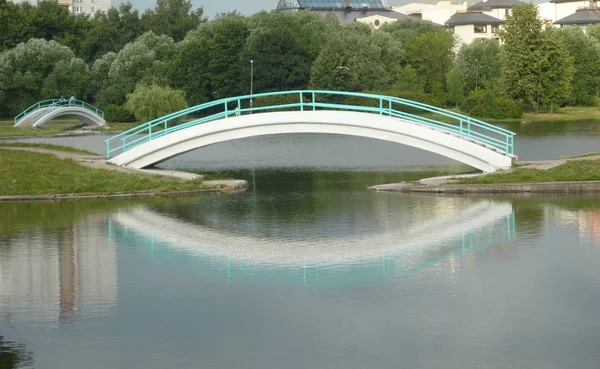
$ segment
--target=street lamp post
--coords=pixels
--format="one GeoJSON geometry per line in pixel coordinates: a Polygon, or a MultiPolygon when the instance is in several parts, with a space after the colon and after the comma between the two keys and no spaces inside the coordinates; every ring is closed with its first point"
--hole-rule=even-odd
{"type": "Polygon", "coordinates": [[[251,94],[250,101],[250,112],[252,115],[253,101],[253,96],[252,98],[253,92],[253,60],[250,60],[251,68],[251,75],[250,96],[251,94]]]}

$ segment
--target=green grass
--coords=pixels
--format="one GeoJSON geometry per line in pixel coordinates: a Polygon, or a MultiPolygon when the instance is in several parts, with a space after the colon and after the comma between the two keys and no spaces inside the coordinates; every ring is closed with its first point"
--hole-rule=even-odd
{"type": "Polygon", "coordinates": [[[64,146],[49,144],[27,143],[20,143],[22,142],[14,143],[10,143],[0,142],[0,148],[5,147],[26,147],[39,148],[58,151],[75,153],[89,155],[99,156],[98,154],[85,150],[77,149],[72,147],[64,146]]]}
{"type": "Polygon", "coordinates": [[[594,156],[599,156],[600,154],[600,152],[590,152],[592,153],[588,153],[576,156],[565,157],[564,159],[579,158],[589,157],[594,156]]]}
{"type": "MultiPolygon", "coordinates": [[[[481,120],[490,123],[503,123],[526,122],[570,122],[581,121],[600,120],[600,109],[597,107],[565,107],[556,109],[552,114],[545,112],[540,112],[536,114],[529,112],[525,112],[521,118],[509,119],[502,119],[498,120],[489,118],[478,118],[481,120]]],[[[423,113],[418,115],[448,123],[455,123],[456,120],[435,114],[431,113],[423,113]]],[[[444,108],[467,116],[470,115],[455,108],[444,108]]]]}
{"type": "Polygon", "coordinates": [[[580,161],[571,161],[559,166],[546,170],[528,169],[522,168],[506,173],[496,173],[469,179],[460,179],[457,183],[470,184],[488,184],[511,183],[551,182],[574,181],[595,181],[600,180],[600,160],[582,160],[580,161]]]}
{"type": "Polygon", "coordinates": [[[52,121],[40,128],[24,127],[13,127],[14,121],[12,120],[0,120],[0,137],[13,137],[36,136],[45,136],[49,135],[62,134],[81,127],[80,121],[70,120],[56,120],[52,121]]]}
{"type": "Polygon", "coordinates": [[[60,159],[50,154],[22,151],[0,150],[0,195],[39,195],[62,194],[104,194],[131,193],[141,191],[153,191],[157,193],[179,191],[206,189],[200,180],[185,181],[173,178],[126,173],[85,167],[70,159],[60,159]]]}

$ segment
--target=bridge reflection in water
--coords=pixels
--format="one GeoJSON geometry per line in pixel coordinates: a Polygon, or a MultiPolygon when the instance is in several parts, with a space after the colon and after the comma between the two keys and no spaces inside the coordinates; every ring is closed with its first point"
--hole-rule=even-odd
{"type": "Polygon", "coordinates": [[[452,273],[475,262],[476,253],[493,247],[511,244],[516,235],[514,214],[511,203],[486,200],[476,200],[470,205],[451,214],[445,214],[419,224],[411,229],[397,232],[386,230],[379,234],[370,234],[364,237],[351,236],[317,240],[286,239],[252,235],[242,235],[174,218],[145,206],[120,211],[112,215],[108,223],[108,235],[115,244],[133,245],[149,257],[169,261],[185,260],[186,264],[193,263],[194,269],[201,272],[226,277],[230,283],[252,281],[266,281],[276,284],[288,283],[309,285],[361,283],[420,270],[426,270],[438,273],[452,273]]]}

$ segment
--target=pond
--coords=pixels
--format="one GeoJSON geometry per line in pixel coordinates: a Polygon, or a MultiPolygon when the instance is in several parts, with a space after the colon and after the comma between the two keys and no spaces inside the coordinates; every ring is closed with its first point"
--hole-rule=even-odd
{"type": "MultiPolygon", "coordinates": [[[[594,368],[600,360],[600,320],[596,317],[600,298],[600,197],[451,197],[367,192],[368,185],[395,182],[466,168],[448,160],[397,145],[349,137],[318,135],[289,135],[234,141],[198,150],[166,162],[164,166],[206,172],[219,172],[251,182],[247,193],[143,200],[27,203],[0,203],[0,361],[10,368],[224,368],[567,368],[594,368]]],[[[557,136],[521,134],[518,142],[526,151],[538,145],[546,150],[540,158],[597,151],[597,129],[569,132],[557,136]]],[[[102,152],[100,136],[42,140],[49,143],[70,145],[102,152]]]]}

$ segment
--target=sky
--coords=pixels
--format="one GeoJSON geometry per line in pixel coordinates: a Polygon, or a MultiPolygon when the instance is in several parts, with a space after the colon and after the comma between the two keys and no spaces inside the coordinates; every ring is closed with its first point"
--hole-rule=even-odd
{"type": "MultiPolygon", "coordinates": [[[[236,10],[242,14],[246,15],[250,15],[263,10],[269,11],[275,9],[279,0],[191,0],[194,8],[203,7],[205,16],[212,19],[216,14],[224,12],[230,12],[236,10]]],[[[150,8],[154,8],[156,0],[131,0],[135,8],[143,12],[143,10],[150,8]]],[[[384,2],[388,5],[391,5],[397,3],[406,3],[408,0],[389,0],[384,2]]],[[[115,6],[115,2],[113,2],[113,6],[115,6]]]]}
{"type": "MultiPolygon", "coordinates": [[[[218,13],[229,12],[236,10],[245,15],[250,15],[263,10],[271,10],[277,7],[278,0],[190,0],[195,8],[203,7],[205,16],[212,18],[218,13]]],[[[135,8],[142,11],[148,8],[154,8],[156,0],[131,0],[135,8]]],[[[115,2],[113,2],[113,6],[115,6],[115,2]]]]}

